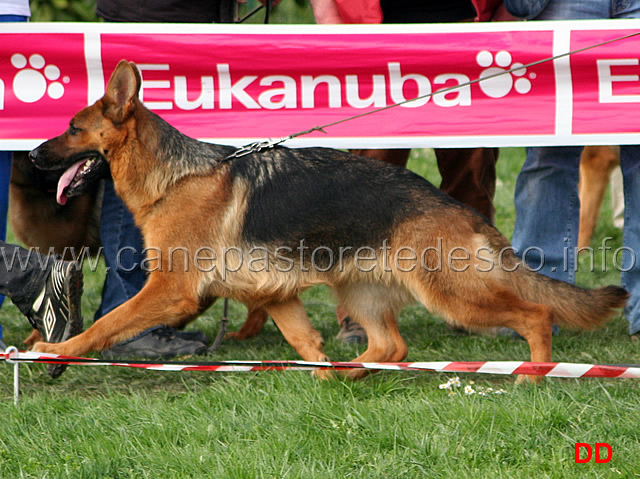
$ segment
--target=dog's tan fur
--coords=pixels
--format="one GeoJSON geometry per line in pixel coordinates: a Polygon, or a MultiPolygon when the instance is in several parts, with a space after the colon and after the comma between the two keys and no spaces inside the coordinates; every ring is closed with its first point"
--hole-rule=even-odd
{"type": "MultiPolygon", "coordinates": [[[[140,78],[135,65],[123,61],[118,65],[101,100],[76,114],[67,132],[43,144],[31,154],[38,167],[49,167],[92,150],[108,160],[116,190],[133,214],[148,247],[153,247],[146,266],[151,270],[146,286],[133,298],[108,314],[80,335],[58,344],[36,343],[35,350],[73,356],[104,349],[159,323],[178,328],[199,315],[217,297],[227,297],[243,302],[253,309],[263,306],[287,340],[305,361],[326,361],[321,335],[313,328],[297,295],[314,284],[326,284],[336,291],[340,303],[368,332],[368,349],[355,360],[366,362],[403,360],[408,352],[395,320],[402,306],[416,300],[453,322],[469,328],[500,326],[513,328],[529,342],[532,361],[551,361],[551,321],[570,327],[591,328],[601,324],[626,302],[628,294],[614,286],[590,291],[545,278],[521,267],[510,273],[502,268],[481,271],[489,259],[498,261],[497,251],[510,245],[504,237],[478,215],[438,193],[436,189],[419,178],[421,187],[407,190],[405,200],[414,213],[395,216],[386,254],[379,255],[359,268],[350,260],[341,268],[303,270],[298,260],[290,272],[278,272],[274,266],[281,260],[273,256],[270,272],[248,269],[251,245],[246,237],[249,197],[261,182],[270,181],[267,173],[258,174],[250,180],[240,175],[232,176],[231,162],[223,161],[229,149],[212,150],[211,164],[184,163],[179,169],[157,159],[163,135],[180,135],[174,131],[160,131],[165,125],[138,101],[140,78]],[[443,252],[472,251],[486,247],[485,258],[466,258],[467,268],[457,272],[446,263],[438,270],[437,258],[425,256],[428,268],[417,267],[409,271],[390,259],[406,245],[419,252],[433,248],[441,239],[443,252]],[[197,268],[189,267],[190,256],[169,253],[178,245],[191,253],[205,245],[219,252],[230,246],[238,247],[246,256],[241,268],[230,273],[218,267],[209,272],[205,260],[197,268]]],[[[386,174],[394,181],[395,176],[411,174],[401,169],[358,159],[330,149],[316,152],[353,162],[360,175],[386,174]]],[[[290,150],[280,149],[273,153],[282,161],[314,161],[290,150]]],[[[510,267],[516,266],[519,260],[508,252],[503,261],[510,267]]],[[[357,370],[346,373],[353,378],[364,376],[366,371],[357,370]]],[[[188,147],[206,148],[189,139],[188,147]]],[[[180,154],[175,154],[170,161],[180,162],[180,154]]],[[[271,251],[279,245],[264,243],[271,251]]],[[[220,265],[220,257],[210,263],[220,265]]],[[[342,162],[333,160],[337,169],[342,162]]]]}
{"type": "Polygon", "coordinates": [[[604,196],[612,172],[620,163],[620,146],[586,146],[581,154],[579,191],[580,205],[580,221],[578,243],[578,248],[585,248],[589,246],[597,221],[604,196]]]}

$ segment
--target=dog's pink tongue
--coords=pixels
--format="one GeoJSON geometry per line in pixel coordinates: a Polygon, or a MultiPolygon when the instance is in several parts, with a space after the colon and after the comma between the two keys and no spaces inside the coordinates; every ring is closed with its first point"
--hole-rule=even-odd
{"type": "Polygon", "coordinates": [[[57,189],[56,198],[57,202],[61,205],[65,205],[68,199],[68,197],[64,194],[64,190],[70,185],[79,169],[86,160],[81,160],[66,170],[60,178],[58,182],[57,189]]]}

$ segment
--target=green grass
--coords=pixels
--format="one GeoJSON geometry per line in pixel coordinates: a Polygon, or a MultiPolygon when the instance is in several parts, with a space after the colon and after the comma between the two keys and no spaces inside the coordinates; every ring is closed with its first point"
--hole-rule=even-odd
{"type": "MultiPolygon", "coordinates": [[[[58,381],[47,378],[42,365],[21,365],[22,397],[17,408],[12,404],[12,369],[0,363],[0,478],[239,478],[290,477],[294,478],[395,477],[529,478],[640,477],[640,412],[637,380],[578,380],[546,379],[540,386],[515,386],[513,376],[459,375],[462,385],[506,390],[505,394],[465,395],[459,387],[452,396],[438,386],[455,375],[425,372],[382,372],[357,383],[344,380],[318,381],[305,372],[214,373],[141,371],[111,367],[71,367],[58,381]],[[612,444],[613,458],[608,464],[574,464],[575,442],[612,444]]],[[[409,346],[409,360],[528,360],[528,348],[524,342],[483,336],[461,336],[447,329],[442,321],[417,306],[409,306],[402,313],[398,325],[409,346]]],[[[562,331],[554,339],[554,361],[617,363],[640,363],[640,346],[629,341],[626,319],[620,317],[598,332],[581,333],[562,331]]],[[[334,302],[326,287],[314,287],[301,296],[314,324],[327,340],[326,350],[332,359],[348,360],[360,353],[359,348],[343,346],[333,339],[338,330],[334,302]]],[[[241,343],[226,340],[219,351],[202,359],[298,359],[270,321],[259,336],[241,343]]],[[[498,227],[509,237],[514,224],[513,193],[515,179],[523,160],[523,149],[503,149],[499,162],[499,182],[496,200],[498,227]]],[[[10,302],[0,310],[7,344],[18,344],[29,332],[29,325],[10,302]]],[[[85,271],[85,293],[82,301],[87,325],[98,304],[104,272],[102,265],[98,272],[85,271]]],[[[438,184],[439,180],[432,153],[426,150],[414,152],[409,167],[438,184]]],[[[216,336],[223,305],[217,304],[190,326],[216,336]]],[[[595,245],[604,236],[614,236],[614,247],[620,246],[620,233],[609,225],[611,216],[607,202],[594,238],[595,245]]],[[[615,272],[593,273],[581,271],[579,283],[594,286],[620,281],[615,272]]],[[[231,329],[239,328],[247,312],[242,305],[231,303],[231,329]]]]}

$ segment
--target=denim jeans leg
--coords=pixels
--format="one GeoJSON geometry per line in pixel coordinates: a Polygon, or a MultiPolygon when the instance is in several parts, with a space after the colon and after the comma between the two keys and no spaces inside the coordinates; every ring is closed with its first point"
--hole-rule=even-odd
{"type": "Polygon", "coordinates": [[[545,8],[534,20],[571,20],[621,18],[640,18],[640,0],[550,0],[545,8]]]}
{"type": "Polygon", "coordinates": [[[592,19],[597,19],[610,18],[611,14],[611,5],[609,1],[593,0],[586,1],[584,0],[550,0],[544,10],[534,20],[592,19]]]}
{"type": "Polygon", "coordinates": [[[640,146],[622,146],[621,151],[621,166],[623,174],[625,207],[625,220],[623,236],[623,244],[621,272],[622,285],[630,292],[631,297],[625,309],[626,317],[629,323],[629,333],[634,334],[640,332],[640,259],[637,255],[640,255],[640,146]]]}
{"type": "MultiPolygon", "coordinates": [[[[8,201],[9,187],[11,168],[12,152],[6,151],[0,151],[0,241],[5,241],[6,239],[8,211],[8,201]]],[[[0,295],[0,307],[4,300],[4,296],[0,295]]]]}
{"type": "Polygon", "coordinates": [[[99,319],[110,311],[134,296],[143,287],[147,276],[141,267],[141,263],[144,259],[144,249],[142,237],[140,232],[134,223],[133,217],[126,206],[116,194],[111,180],[106,180],[101,216],[100,233],[107,272],[102,294],[102,302],[95,315],[95,319],[99,319]]]}
{"type": "Polygon", "coordinates": [[[579,164],[582,147],[536,147],[527,149],[527,159],[517,179],[515,197],[516,219],[512,243],[518,254],[532,268],[547,276],[572,283],[575,281],[576,258],[575,251],[579,227],[579,198],[578,194],[579,164]]]}

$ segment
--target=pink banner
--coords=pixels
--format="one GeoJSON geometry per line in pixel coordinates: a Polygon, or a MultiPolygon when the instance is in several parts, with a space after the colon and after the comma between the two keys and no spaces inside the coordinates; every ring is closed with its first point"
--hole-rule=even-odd
{"type": "Polygon", "coordinates": [[[277,26],[87,24],[0,24],[0,149],[27,149],[64,130],[74,112],[99,98],[116,63],[123,58],[138,63],[143,79],[141,98],[147,106],[188,135],[209,141],[239,145],[262,138],[279,138],[419,97],[423,98],[339,124],[289,142],[290,146],[377,147],[495,146],[640,143],[634,113],[640,100],[639,59],[632,52],[640,51],[640,37],[629,38],[560,59],[531,66],[526,65],[572,50],[587,47],[640,30],[637,21],[605,21],[597,22],[526,22],[494,24],[421,25],[277,26]],[[513,69],[517,70],[470,85],[466,83],[513,69]],[[460,85],[458,89],[442,93],[437,92],[460,85]]]}

